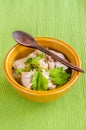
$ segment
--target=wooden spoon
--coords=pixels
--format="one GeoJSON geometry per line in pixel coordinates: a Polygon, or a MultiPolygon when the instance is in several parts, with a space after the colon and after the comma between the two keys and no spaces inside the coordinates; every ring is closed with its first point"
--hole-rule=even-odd
{"type": "Polygon", "coordinates": [[[45,53],[50,56],[55,60],[57,60],[63,64],[69,67],[74,70],[79,72],[83,72],[84,74],[84,70],[67,61],[68,60],[65,60],[53,53],[43,47],[38,44],[37,43],[34,38],[30,35],[24,32],[20,31],[16,31],[12,33],[14,40],[19,43],[23,45],[28,47],[35,48],[45,53]]]}

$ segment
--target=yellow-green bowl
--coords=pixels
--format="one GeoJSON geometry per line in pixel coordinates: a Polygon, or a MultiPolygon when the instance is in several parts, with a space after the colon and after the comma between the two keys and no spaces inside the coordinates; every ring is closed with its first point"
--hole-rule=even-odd
{"type": "MultiPolygon", "coordinates": [[[[69,81],[64,85],[60,87],[53,90],[47,91],[40,91],[30,90],[24,87],[17,82],[14,78],[12,74],[12,65],[14,61],[23,57],[25,57],[34,50],[34,49],[23,46],[19,44],[16,44],[16,45],[12,47],[6,55],[4,61],[4,69],[5,75],[7,79],[12,85],[12,87],[16,90],[18,94],[32,101],[41,102],[46,102],[56,99],[60,97],[68,91],[77,80],[80,74],[79,72],[73,71],[72,70],[72,75],[69,81]]],[[[81,64],[79,56],[77,54],[73,48],[67,44],[59,40],[51,38],[41,37],[35,38],[35,40],[42,46],[57,50],[58,51],[62,52],[70,61],[71,62],[79,67],[81,67],[81,64]]]]}

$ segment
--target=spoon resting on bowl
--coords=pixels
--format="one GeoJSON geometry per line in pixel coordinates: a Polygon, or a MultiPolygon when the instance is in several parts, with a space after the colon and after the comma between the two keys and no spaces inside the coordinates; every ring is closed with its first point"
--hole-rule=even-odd
{"type": "Polygon", "coordinates": [[[68,60],[65,60],[55,54],[51,52],[45,48],[39,45],[31,35],[25,32],[21,31],[16,31],[12,33],[14,40],[19,43],[23,45],[23,46],[32,47],[30,48],[35,48],[45,53],[50,56],[55,60],[57,61],[57,60],[63,64],[67,66],[76,71],[84,73],[84,70],[67,61],[68,60]]]}

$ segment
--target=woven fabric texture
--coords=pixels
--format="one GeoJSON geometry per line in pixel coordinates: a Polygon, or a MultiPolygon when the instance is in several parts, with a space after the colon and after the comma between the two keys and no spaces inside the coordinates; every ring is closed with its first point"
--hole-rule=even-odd
{"type": "Polygon", "coordinates": [[[55,38],[63,41],[67,43],[73,47],[76,51],[80,57],[82,65],[82,67],[86,72],[86,0],[12,0],[0,0],[0,130],[86,130],[86,74],[81,74],[80,77],[76,83],[64,96],[54,101],[47,103],[37,103],[29,101],[23,98],[16,93],[12,87],[12,86],[7,80],[5,77],[3,70],[3,61],[6,54],[10,48],[14,45],[15,45],[15,42],[12,37],[12,32],[16,30],[21,30],[27,32],[31,34],[35,37],[41,37],[43,36],[55,38]]]}

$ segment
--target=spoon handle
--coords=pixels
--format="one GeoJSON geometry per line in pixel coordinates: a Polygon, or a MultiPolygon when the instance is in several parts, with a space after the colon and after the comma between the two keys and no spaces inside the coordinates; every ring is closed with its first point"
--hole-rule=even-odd
{"type": "Polygon", "coordinates": [[[85,73],[84,72],[84,70],[78,67],[71,63],[66,60],[65,60],[53,53],[49,51],[43,47],[37,44],[37,46],[35,48],[45,53],[50,56],[55,60],[60,62],[65,65],[71,68],[76,71],[81,72],[85,73]]]}

